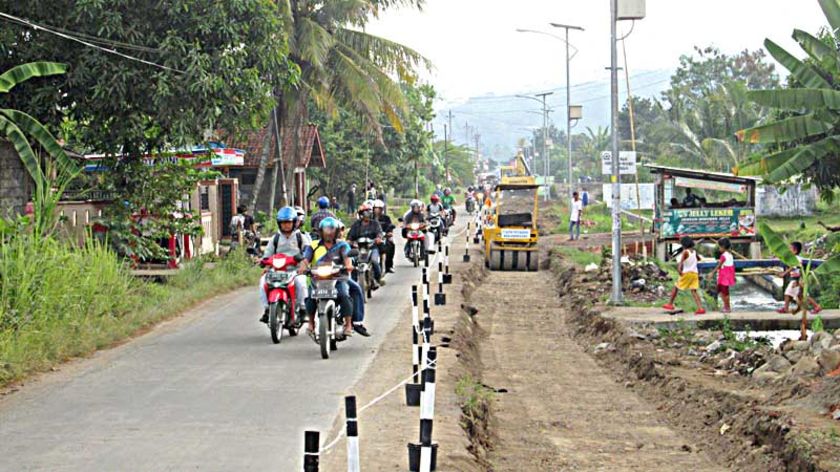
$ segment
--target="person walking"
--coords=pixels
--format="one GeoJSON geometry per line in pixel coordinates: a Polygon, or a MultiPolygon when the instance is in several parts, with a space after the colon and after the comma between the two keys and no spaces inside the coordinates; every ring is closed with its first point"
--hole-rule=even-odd
{"type": "Polygon", "coordinates": [[[731,241],[727,238],[721,238],[718,242],[720,253],[719,261],[715,269],[709,276],[710,278],[717,272],[717,292],[720,296],[723,302],[723,306],[722,313],[727,314],[731,312],[730,295],[730,288],[736,284],[736,275],[734,258],[731,252],[731,241]]]}
{"type": "Polygon", "coordinates": [[[569,231],[570,241],[580,239],[580,225],[584,210],[582,201],[580,200],[578,192],[574,192],[570,206],[570,216],[569,231]]]}
{"type": "Polygon", "coordinates": [[[353,215],[356,211],[356,185],[354,182],[350,187],[347,192],[347,214],[353,215]]]}
{"type": "Polygon", "coordinates": [[[694,248],[695,244],[692,238],[688,236],[683,236],[680,242],[683,249],[680,258],[677,268],[679,275],[678,281],[672,291],[668,302],[662,308],[668,311],[675,310],[674,302],[676,298],[678,291],[690,291],[697,307],[694,315],[701,315],[706,313],[701,301],[698,293],[699,287],[698,256],[694,248]]]}

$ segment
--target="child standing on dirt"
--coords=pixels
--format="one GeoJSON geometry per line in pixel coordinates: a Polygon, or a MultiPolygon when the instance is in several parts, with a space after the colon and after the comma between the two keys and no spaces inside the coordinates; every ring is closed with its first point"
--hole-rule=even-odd
{"type": "Polygon", "coordinates": [[[723,302],[723,306],[722,313],[731,313],[730,296],[730,287],[734,286],[736,281],[735,274],[735,267],[734,258],[731,252],[731,243],[728,238],[721,238],[718,242],[718,246],[721,253],[718,264],[710,277],[717,273],[717,292],[720,296],[723,302]]]}
{"type": "Polygon", "coordinates": [[[694,315],[701,315],[707,313],[703,307],[698,293],[699,285],[699,274],[697,264],[698,260],[693,239],[688,236],[683,236],[680,242],[683,249],[677,267],[679,278],[671,293],[669,301],[662,308],[668,311],[676,310],[674,304],[678,291],[683,291],[690,290],[696,304],[697,308],[694,315]]]}
{"type": "MultiPolygon", "coordinates": [[[[784,306],[776,311],[782,314],[787,313],[791,313],[790,308],[790,304],[792,300],[796,300],[797,306],[802,308],[804,301],[800,282],[801,276],[801,271],[799,267],[788,267],[781,275],[782,278],[789,276],[790,280],[784,292],[784,306]]],[[[795,241],[790,244],[790,249],[801,263],[802,260],[800,254],[803,247],[800,241],[795,241]]],[[[821,306],[811,297],[809,296],[807,301],[809,305],[813,306],[812,313],[817,314],[822,310],[821,306]]]]}

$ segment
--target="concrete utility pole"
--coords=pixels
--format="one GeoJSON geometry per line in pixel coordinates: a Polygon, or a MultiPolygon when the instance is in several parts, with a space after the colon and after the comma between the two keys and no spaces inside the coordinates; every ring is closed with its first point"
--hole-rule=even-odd
{"type": "Polygon", "coordinates": [[[553,94],[553,92],[546,92],[539,94],[534,94],[542,99],[543,111],[543,139],[544,173],[544,200],[548,201],[550,197],[550,185],[549,181],[550,169],[550,158],[548,150],[548,130],[547,126],[548,116],[548,110],[546,101],[546,97],[553,94]]]}
{"type": "Polygon", "coordinates": [[[444,185],[446,182],[446,178],[448,171],[448,125],[444,123],[444,181],[444,185]]]}
{"type": "Polygon", "coordinates": [[[572,135],[571,131],[572,125],[572,110],[570,96],[570,64],[571,58],[570,54],[569,31],[571,29],[580,31],[584,31],[583,27],[555,23],[551,23],[551,26],[565,29],[566,61],[566,87],[567,121],[567,144],[568,166],[568,195],[571,202],[573,190],[573,172],[572,149],[572,135]]]}
{"type": "Polygon", "coordinates": [[[611,148],[612,155],[611,168],[612,206],[612,287],[610,300],[612,304],[619,304],[623,303],[621,264],[621,230],[620,207],[620,175],[619,152],[618,115],[618,75],[617,52],[617,22],[618,0],[610,0],[611,8],[611,39],[610,43],[611,67],[611,148]]]}
{"type": "MultiPolygon", "coordinates": [[[[449,167],[448,152],[445,156],[444,182],[444,187],[448,186],[450,180],[449,167]]],[[[452,125],[452,111],[449,109],[448,114],[449,131],[453,136],[453,143],[454,141],[454,129],[452,125]]]]}

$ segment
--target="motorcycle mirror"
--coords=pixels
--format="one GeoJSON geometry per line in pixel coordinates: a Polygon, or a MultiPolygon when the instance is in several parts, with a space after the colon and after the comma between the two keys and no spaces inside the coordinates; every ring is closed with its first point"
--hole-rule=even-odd
{"type": "Polygon", "coordinates": [[[302,255],[300,254],[298,254],[294,256],[294,259],[297,264],[298,263],[304,260],[306,258],[302,255]]]}
{"type": "Polygon", "coordinates": [[[352,250],[348,252],[348,257],[356,257],[360,254],[359,253],[358,249],[352,249],[352,250]]]}
{"type": "Polygon", "coordinates": [[[405,221],[404,220],[402,217],[398,217],[397,221],[401,223],[405,221]]]}

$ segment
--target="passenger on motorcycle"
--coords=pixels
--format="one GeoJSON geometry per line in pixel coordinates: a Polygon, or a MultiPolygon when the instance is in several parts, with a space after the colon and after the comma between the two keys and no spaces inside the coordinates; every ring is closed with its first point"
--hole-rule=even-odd
{"type": "MultiPolygon", "coordinates": [[[[349,286],[349,293],[353,301],[354,308],[352,317],[354,332],[366,337],[370,336],[369,332],[363,324],[365,317],[365,298],[366,294],[362,291],[361,287],[352,277],[348,277],[347,282],[349,286]]],[[[338,229],[337,238],[339,242],[345,241],[345,234],[346,228],[344,224],[341,220],[337,220],[339,225],[338,229]]]]}
{"type": "Polygon", "coordinates": [[[330,204],[330,200],[325,196],[323,196],[318,199],[317,204],[319,209],[311,216],[310,223],[310,227],[313,232],[317,232],[321,221],[326,218],[329,217],[335,218],[335,214],[329,210],[330,204]]]}
{"type": "Polygon", "coordinates": [[[427,207],[427,213],[430,217],[434,213],[439,213],[441,217],[441,234],[446,234],[447,230],[447,226],[446,215],[447,210],[441,201],[441,199],[437,194],[433,194],[430,199],[431,203],[427,207]]]}
{"type": "MultiPolygon", "coordinates": [[[[271,257],[277,254],[283,254],[289,256],[303,255],[306,249],[311,243],[310,237],[295,229],[297,215],[293,208],[287,206],[278,211],[277,216],[278,230],[271,239],[264,252],[263,259],[271,257]]],[[[295,287],[297,310],[301,314],[305,309],[305,302],[308,292],[305,277],[296,277],[295,282],[295,287]]],[[[266,323],[268,319],[268,311],[269,303],[264,289],[265,283],[265,273],[260,277],[259,288],[259,295],[264,311],[260,321],[266,323]]]]}
{"type": "MultiPolygon", "coordinates": [[[[343,319],[345,336],[352,334],[352,324],[353,304],[349,292],[349,285],[347,281],[353,269],[352,263],[348,255],[351,249],[347,242],[337,240],[340,222],[334,218],[325,218],[319,225],[320,240],[312,242],[305,249],[299,269],[299,274],[305,274],[311,265],[316,265],[320,262],[333,261],[342,264],[348,275],[337,281],[336,286],[341,313],[345,314],[343,319]]],[[[306,298],[306,310],[308,314],[308,328],[310,337],[315,338],[315,315],[317,308],[313,299],[306,298]]]]}
{"type": "Polygon", "coordinates": [[[444,191],[444,195],[441,200],[443,206],[451,215],[451,223],[454,224],[456,215],[455,207],[456,201],[451,189],[447,187],[444,191]]]}
{"type": "Polygon", "coordinates": [[[385,203],[381,200],[375,200],[373,205],[374,217],[379,223],[385,235],[384,242],[379,251],[384,255],[385,261],[385,269],[386,273],[394,273],[393,267],[395,251],[395,245],[393,241],[393,232],[395,227],[390,218],[385,212],[385,203]]]}
{"type": "Polygon", "coordinates": [[[295,228],[302,231],[306,218],[306,212],[303,208],[299,206],[295,206],[294,211],[296,212],[297,218],[295,228]]]}
{"type": "Polygon", "coordinates": [[[373,218],[373,208],[366,203],[361,206],[357,212],[359,219],[353,223],[348,234],[347,239],[353,247],[358,247],[358,240],[361,238],[366,238],[374,240],[374,244],[371,249],[370,255],[370,259],[373,269],[374,281],[375,279],[374,290],[379,285],[384,285],[384,280],[382,280],[382,268],[380,262],[380,247],[383,242],[384,231],[378,221],[373,218]]]}

